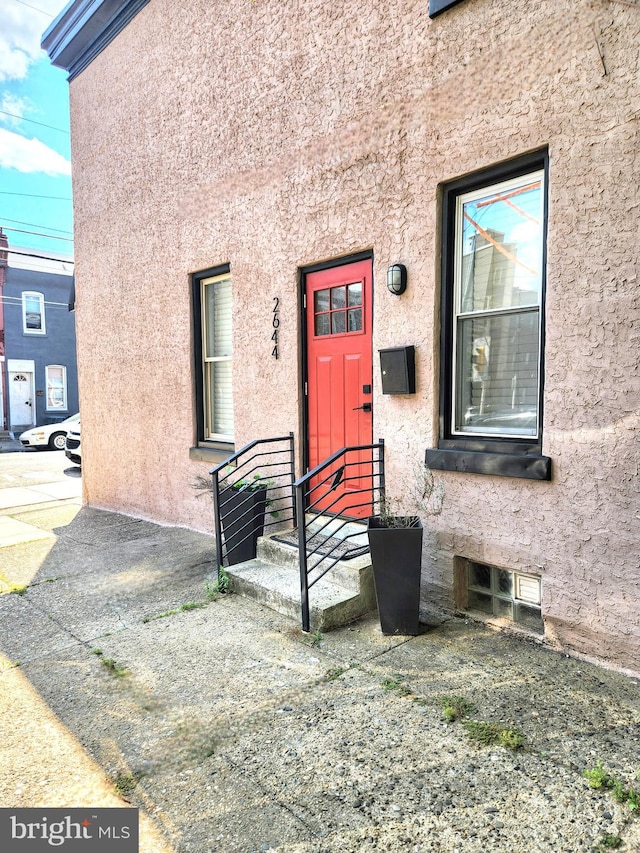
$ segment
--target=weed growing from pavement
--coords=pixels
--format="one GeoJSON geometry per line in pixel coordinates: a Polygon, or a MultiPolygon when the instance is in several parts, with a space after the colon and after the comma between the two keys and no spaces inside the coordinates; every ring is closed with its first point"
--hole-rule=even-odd
{"type": "Polygon", "coordinates": [[[223,569],[218,581],[214,583],[208,580],[204,583],[205,593],[205,597],[203,601],[188,601],[176,608],[170,609],[150,617],[146,617],[141,621],[145,624],[155,620],[169,617],[180,613],[205,608],[210,602],[218,600],[220,594],[228,592],[228,578],[223,569]]]}
{"type": "Polygon", "coordinates": [[[382,680],[381,685],[385,691],[395,691],[402,696],[407,696],[412,693],[411,689],[405,682],[406,675],[399,674],[393,675],[395,676],[386,677],[382,680]]]}
{"type": "Polygon", "coordinates": [[[518,729],[512,728],[507,728],[500,723],[494,723],[471,720],[463,720],[463,725],[467,732],[469,738],[487,746],[498,745],[507,749],[516,750],[522,747],[524,740],[522,734],[518,729]]]}
{"type": "MultiPolygon", "coordinates": [[[[582,774],[587,780],[591,788],[598,790],[609,790],[616,801],[622,804],[626,804],[632,811],[637,812],[640,810],[640,787],[635,787],[614,776],[604,768],[601,761],[598,761],[595,767],[585,769],[582,774]]],[[[635,777],[640,781],[640,771],[635,777]]]]}
{"type": "Polygon", "coordinates": [[[114,787],[119,796],[128,801],[135,789],[138,783],[140,777],[136,774],[129,772],[124,773],[118,773],[114,781],[114,787]]]}
{"type": "Polygon", "coordinates": [[[460,721],[465,729],[469,738],[485,746],[499,746],[516,751],[524,746],[524,737],[518,728],[509,728],[501,723],[464,719],[467,715],[476,713],[477,709],[471,702],[460,696],[454,695],[448,696],[444,695],[437,697],[442,707],[444,717],[449,722],[460,721]]]}
{"type": "Polygon", "coordinates": [[[113,658],[104,658],[102,649],[95,648],[90,651],[99,657],[102,664],[110,673],[116,677],[122,677],[129,674],[129,670],[121,666],[113,658]]]}
{"type": "Polygon", "coordinates": [[[595,848],[596,851],[602,851],[620,848],[623,843],[622,838],[616,835],[606,834],[599,839],[595,848]]]}
{"type": "Polygon", "coordinates": [[[476,709],[474,705],[463,697],[455,695],[450,696],[437,696],[438,700],[441,702],[443,714],[447,722],[453,722],[470,714],[474,713],[476,709]]]}
{"type": "Polygon", "coordinates": [[[339,666],[340,667],[336,667],[328,669],[325,675],[325,679],[327,682],[336,680],[342,676],[347,670],[347,668],[339,666]]]}
{"type": "Polygon", "coordinates": [[[303,642],[311,646],[315,647],[320,646],[323,639],[322,633],[318,630],[308,634],[303,634],[303,642]]]}
{"type": "Polygon", "coordinates": [[[362,670],[360,664],[351,662],[348,666],[339,666],[328,669],[325,674],[324,680],[328,682],[336,680],[349,670],[356,669],[362,670]]]}

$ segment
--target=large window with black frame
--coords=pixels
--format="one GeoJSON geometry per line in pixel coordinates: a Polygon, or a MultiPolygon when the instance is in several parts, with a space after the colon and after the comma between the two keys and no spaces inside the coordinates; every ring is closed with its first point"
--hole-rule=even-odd
{"type": "Polygon", "coordinates": [[[442,448],[515,454],[541,451],[542,425],[543,335],[545,278],[546,198],[547,171],[544,155],[495,168],[443,187],[443,307],[440,440],[442,448]]]}

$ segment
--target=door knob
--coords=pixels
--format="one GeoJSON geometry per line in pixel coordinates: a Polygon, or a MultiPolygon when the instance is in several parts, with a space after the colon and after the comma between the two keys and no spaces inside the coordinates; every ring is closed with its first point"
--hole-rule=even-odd
{"type": "Polygon", "coordinates": [[[358,407],[354,407],[353,411],[359,410],[363,410],[365,412],[371,412],[372,410],[372,404],[369,402],[367,402],[362,405],[358,407]]]}

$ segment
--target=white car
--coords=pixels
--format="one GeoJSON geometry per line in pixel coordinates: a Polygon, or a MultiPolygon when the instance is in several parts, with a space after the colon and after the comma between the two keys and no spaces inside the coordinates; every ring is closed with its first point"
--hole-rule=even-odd
{"type": "Polygon", "coordinates": [[[39,449],[64,450],[67,433],[72,426],[79,423],[79,414],[76,414],[63,421],[54,424],[50,424],[32,428],[22,433],[19,437],[20,442],[25,446],[39,449]]]}
{"type": "Polygon", "coordinates": [[[81,465],[81,444],[80,423],[78,420],[77,424],[71,426],[67,434],[65,446],[65,456],[77,465],[81,465]]]}

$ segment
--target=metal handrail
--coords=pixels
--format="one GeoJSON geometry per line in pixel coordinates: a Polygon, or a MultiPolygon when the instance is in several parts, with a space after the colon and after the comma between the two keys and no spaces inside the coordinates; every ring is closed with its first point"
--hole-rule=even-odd
{"type": "MultiPolygon", "coordinates": [[[[343,447],[293,483],[297,526],[300,574],[302,630],[308,632],[310,628],[309,590],[339,562],[349,555],[333,553],[340,547],[337,543],[327,551],[321,551],[322,534],[330,525],[334,526],[337,518],[342,521],[333,531],[333,535],[355,519],[362,516],[360,511],[369,508],[372,513],[374,495],[383,500],[385,492],[384,451],[384,440],[380,439],[374,444],[343,447]],[[351,490],[348,497],[342,492],[331,498],[331,493],[342,484],[367,481],[367,485],[351,490]],[[328,516],[328,520],[309,535],[311,525],[315,520],[313,513],[328,516]],[[350,476],[350,468],[368,466],[369,470],[364,474],[360,471],[357,476],[350,476]],[[344,464],[332,470],[328,470],[342,459],[344,464]],[[311,541],[318,536],[318,543],[313,547],[309,547],[311,541]],[[362,453],[371,453],[370,459],[362,459],[362,453]],[[354,454],[360,457],[350,461],[348,457],[354,454]],[[365,498],[359,502],[358,496],[365,498]],[[320,476],[327,470],[326,476],[320,476]],[[315,575],[310,578],[311,571],[315,575]]],[[[342,542],[360,534],[351,533],[344,536],[342,542]]]]}
{"type": "Polygon", "coordinates": [[[229,556],[228,540],[230,536],[225,536],[225,521],[228,535],[232,527],[234,548],[239,548],[262,531],[254,514],[251,493],[264,488],[264,502],[274,521],[264,521],[264,529],[292,521],[296,518],[294,481],[295,477],[295,460],[293,431],[286,436],[271,438],[255,439],[211,469],[216,549],[216,557],[219,574],[229,556]],[[247,495],[245,501],[240,500],[241,510],[232,516],[232,509],[224,509],[228,501],[221,500],[230,489],[247,495]],[[244,486],[236,488],[239,481],[244,486]],[[279,449],[277,444],[285,444],[279,449]]]}

